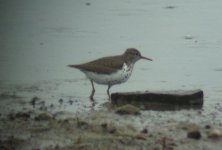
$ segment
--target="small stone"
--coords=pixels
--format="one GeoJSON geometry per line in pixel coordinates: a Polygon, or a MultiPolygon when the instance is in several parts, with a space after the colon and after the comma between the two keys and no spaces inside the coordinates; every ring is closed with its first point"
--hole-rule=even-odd
{"type": "Polygon", "coordinates": [[[222,133],[221,130],[217,129],[214,129],[210,130],[208,134],[208,138],[215,139],[221,138],[222,137],[222,133]]]}
{"type": "Polygon", "coordinates": [[[107,129],[107,125],[108,127],[107,123],[102,123],[101,126],[103,129],[107,129]]]}
{"type": "Polygon", "coordinates": [[[170,137],[166,136],[162,136],[155,142],[157,143],[161,145],[162,145],[162,150],[173,150],[174,148],[172,147],[176,146],[174,139],[170,137]]]}
{"type": "Polygon", "coordinates": [[[146,134],[142,133],[140,133],[136,135],[135,138],[141,140],[146,140],[146,134]]]}
{"type": "Polygon", "coordinates": [[[85,4],[86,6],[90,6],[92,4],[90,2],[86,2],[85,4]]]}
{"type": "Polygon", "coordinates": [[[81,120],[78,118],[76,118],[77,127],[81,128],[82,129],[86,129],[90,126],[89,125],[86,121],[81,120]]]}
{"type": "Polygon", "coordinates": [[[191,130],[190,128],[187,134],[187,137],[190,138],[198,140],[201,138],[201,134],[198,128],[192,128],[191,130]]]}
{"type": "Polygon", "coordinates": [[[52,104],[51,103],[49,107],[52,108],[55,106],[52,104]]]}
{"type": "Polygon", "coordinates": [[[143,133],[147,134],[148,132],[149,131],[145,128],[140,132],[143,133]]]}
{"type": "Polygon", "coordinates": [[[122,106],[118,108],[117,107],[116,113],[122,115],[130,114],[131,115],[139,115],[140,113],[140,109],[139,108],[129,104],[125,104],[127,105],[122,106]]]}
{"type": "Polygon", "coordinates": [[[210,125],[206,125],[205,128],[206,129],[210,129],[212,127],[210,125]]]}
{"type": "Polygon", "coordinates": [[[71,106],[72,105],[74,101],[73,100],[69,100],[68,102],[71,106]]]}
{"type": "Polygon", "coordinates": [[[63,102],[63,99],[61,97],[59,100],[60,106],[63,102]]]}
{"type": "Polygon", "coordinates": [[[50,120],[54,117],[49,113],[45,112],[46,113],[41,113],[37,116],[35,118],[36,121],[45,121],[50,120]]]}
{"type": "Polygon", "coordinates": [[[189,40],[193,39],[194,37],[190,35],[186,35],[185,34],[184,39],[189,40]]]}
{"type": "Polygon", "coordinates": [[[172,5],[168,5],[164,8],[171,9],[175,9],[177,7],[172,5]]]}
{"type": "Polygon", "coordinates": [[[15,120],[15,114],[12,112],[8,114],[7,117],[9,120],[15,120]]]}
{"type": "Polygon", "coordinates": [[[116,132],[116,128],[111,128],[111,130],[110,128],[108,132],[111,134],[114,134],[116,132]]]}
{"type": "Polygon", "coordinates": [[[116,125],[113,123],[111,122],[107,124],[107,128],[105,129],[109,132],[107,133],[114,134],[118,131],[116,130],[118,130],[116,125]]]}
{"type": "Polygon", "coordinates": [[[30,118],[30,113],[28,112],[19,112],[15,114],[16,119],[17,118],[21,118],[26,119],[30,118]]]}

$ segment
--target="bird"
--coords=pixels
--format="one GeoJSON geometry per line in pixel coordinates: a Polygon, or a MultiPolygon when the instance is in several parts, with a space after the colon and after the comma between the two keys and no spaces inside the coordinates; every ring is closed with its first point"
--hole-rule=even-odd
{"type": "Polygon", "coordinates": [[[152,61],[152,59],[147,57],[142,56],[140,52],[135,48],[129,48],[125,50],[125,52],[121,55],[112,56],[104,57],[85,63],[79,64],[66,65],[69,67],[78,69],[83,72],[90,81],[91,83],[92,89],[89,99],[94,100],[93,96],[94,98],[95,91],[94,82],[98,84],[108,85],[107,94],[109,98],[110,101],[111,99],[109,89],[114,85],[123,83],[127,81],[131,75],[133,70],[134,65],[138,60],[142,59],[152,61]]]}

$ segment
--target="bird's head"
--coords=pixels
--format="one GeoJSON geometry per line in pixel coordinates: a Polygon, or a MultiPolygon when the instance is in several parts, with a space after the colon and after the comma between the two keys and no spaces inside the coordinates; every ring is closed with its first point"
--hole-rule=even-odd
{"type": "Polygon", "coordinates": [[[126,60],[126,61],[134,63],[139,60],[142,59],[143,59],[147,60],[152,61],[152,59],[147,57],[142,56],[141,54],[137,49],[133,48],[129,48],[124,52],[124,56],[126,60]]]}

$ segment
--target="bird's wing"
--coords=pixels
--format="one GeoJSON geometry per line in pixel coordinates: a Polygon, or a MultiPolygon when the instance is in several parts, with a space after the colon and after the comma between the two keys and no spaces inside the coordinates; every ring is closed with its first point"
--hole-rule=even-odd
{"type": "Polygon", "coordinates": [[[118,69],[122,68],[122,67],[124,63],[125,62],[121,59],[118,58],[122,56],[114,56],[112,57],[104,57],[87,63],[76,65],[68,65],[71,67],[77,68],[81,70],[85,70],[99,73],[112,73],[114,72],[118,69]]]}

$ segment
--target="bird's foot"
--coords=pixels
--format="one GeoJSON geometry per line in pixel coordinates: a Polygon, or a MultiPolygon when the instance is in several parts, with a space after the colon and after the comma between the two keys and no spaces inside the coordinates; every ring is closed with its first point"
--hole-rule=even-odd
{"type": "Polygon", "coordinates": [[[112,96],[108,95],[108,99],[111,103],[111,97],[112,96]]]}
{"type": "Polygon", "coordinates": [[[89,98],[90,100],[90,101],[94,102],[95,101],[92,95],[91,94],[89,98]]]}

